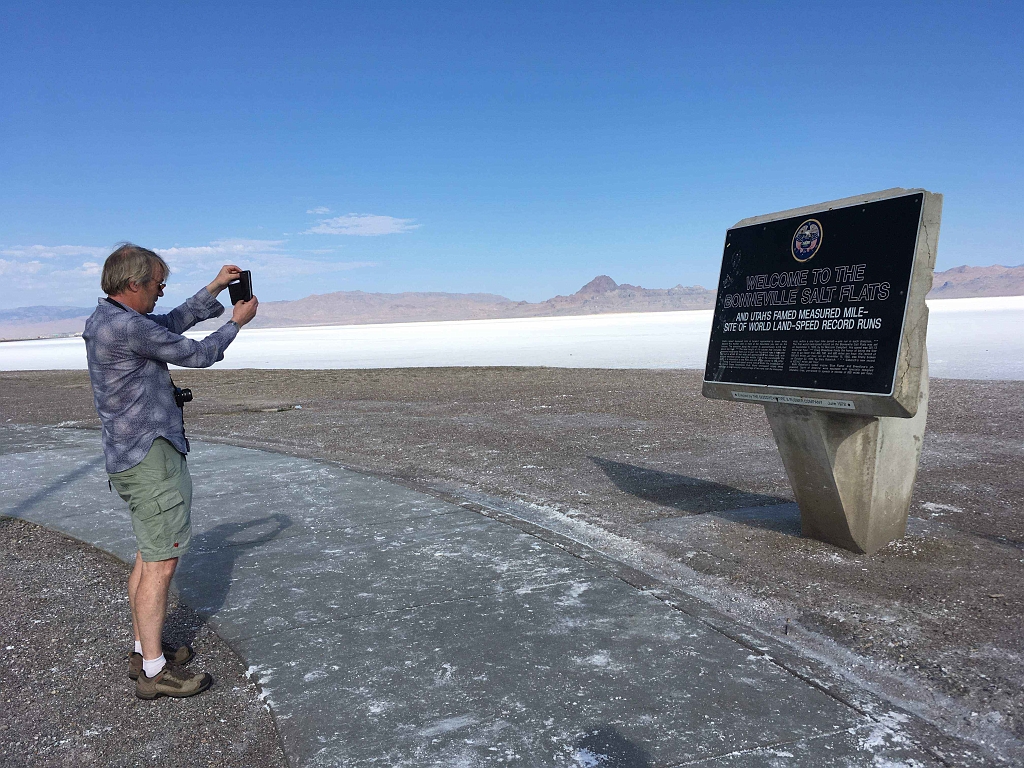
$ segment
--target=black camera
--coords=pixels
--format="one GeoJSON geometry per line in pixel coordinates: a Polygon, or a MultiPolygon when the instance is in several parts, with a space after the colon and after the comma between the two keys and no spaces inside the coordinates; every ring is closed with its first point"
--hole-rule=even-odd
{"type": "Polygon", "coordinates": [[[181,388],[174,385],[174,396],[176,404],[179,408],[183,408],[185,403],[191,402],[193,399],[193,394],[190,388],[181,388]]]}

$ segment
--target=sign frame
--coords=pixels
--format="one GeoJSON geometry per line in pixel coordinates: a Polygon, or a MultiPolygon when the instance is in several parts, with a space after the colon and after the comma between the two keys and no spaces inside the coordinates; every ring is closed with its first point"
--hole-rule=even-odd
{"type": "MultiPolygon", "coordinates": [[[[926,337],[928,314],[925,298],[931,287],[941,218],[942,196],[923,189],[892,188],[885,190],[744,219],[736,223],[730,230],[799,217],[811,218],[824,212],[918,194],[923,195],[910,277],[903,313],[892,385],[889,393],[869,393],[836,389],[729,382],[707,378],[708,364],[705,368],[702,391],[704,397],[750,403],[803,405],[808,407],[864,416],[889,416],[910,418],[916,415],[922,376],[926,376],[926,337]]],[[[727,251],[723,247],[723,260],[715,309],[715,324],[722,322],[721,313],[726,312],[721,287],[726,268],[727,251]]]]}

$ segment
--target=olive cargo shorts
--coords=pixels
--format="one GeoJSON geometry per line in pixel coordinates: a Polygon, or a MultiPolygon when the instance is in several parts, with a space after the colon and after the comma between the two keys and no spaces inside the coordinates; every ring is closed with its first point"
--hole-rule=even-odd
{"type": "Polygon", "coordinates": [[[141,463],[127,470],[109,475],[113,486],[130,507],[132,524],[142,558],[146,562],[160,561],[182,556],[189,547],[191,536],[190,518],[192,495],[192,484],[185,457],[165,438],[157,438],[141,463]]]}

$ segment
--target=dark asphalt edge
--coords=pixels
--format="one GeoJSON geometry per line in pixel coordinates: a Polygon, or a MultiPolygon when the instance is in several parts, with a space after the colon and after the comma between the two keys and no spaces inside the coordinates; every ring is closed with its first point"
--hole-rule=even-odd
{"type": "Polygon", "coordinates": [[[285,443],[224,437],[196,431],[191,434],[196,440],[281,454],[330,465],[385,481],[434,497],[502,523],[554,546],[579,559],[601,569],[635,589],[656,598],[669,607],[693,618],[717,633],[749,650],[768,656],[779,668],[892,733],[892,728],[873,714],[874,709],[898,712],[908,718],[901,726],[919,747],[948,768],[966,768],[972,765],[1013,765],[1011,761],[995,752],[987,745],[966,737],[953,735],[906,708],[849,681],[824,662],[804,656],[762,631],[747,625],[699,599],[651,575],[619,561],[591,547],[496,506],[468,500],[453,491],[422,482],[320,456],[312,451],[285,443]],[[981,751],[992,763],[978,756],[976,751],[981,751]],[[964,746],[965,742],[975,748],[968,751],[964,746]]]}
{"type": "MultiPolygon", "coordinates": [[[[218,639],[226,645],[243,663],[246,667],[246,678],[256,689],[262,705],[267,709],[274,727],[276,740],[281,750],[286,766],[292,768],[294,764],[288,751],[278,723],[277,713],[267,702],[263,688],[259,681],[247,673],[251,665],[245,655],[236,647],[235,643],[224,638],[217,630],[217,623],[212,621],[208,618],[204,618],[204,622],[208,625],[218,639]]],[[[180,603],[188,605],[187,601],[181,598],[175,587],[171,587],[180,603]]],[[[204,615],[199,610],[192,608],[200,616],[204,615]]]]}
{"type": "MultiPolygon", "coordinates": [[[[35,521],[20,517],[0,513],[0,521],[6,519],[19,521],[61,535],[98,553],[103,557],[128,567],[130,573],[133,564],[125,561],[115,554],[92,543],[79,538],[68,533],[61,529],[45,525],[35,521]]],[[[261,695],[261,702],[270,714],[274,726],[276,739],[287,766],[292,768],[293,763],[285,747],[274,709],[268,705],[262,697],[263,690],[258,681],[247,675],[247,677],[261,695]]],[[[246,658],[233,643],[224,638],[216,629],[216,624],[207,618],[202,619],[221,643],[227,646],[236,657],[240,659],[247,668],[251,666],[246,658]]],[[[188,605],[187,601],[181,598],[176,588],[172,587],[172,591],[180,604],[188,605]]],[[[199,616],[204,615],[194,608],[189,606],[199,616]]]]}
{"type": "Polygon", "coordinates": [[[84,546],[98,553],[106,559],[128,567],[130,572],[132,565],[126,562],[119,557],[108,551],[92,543],[79,538],[60,529],[51,527],[32,520],[15,515],[11,515],[0,512],[0,522],[7,520],[14,520],[34,526],[60,535],[76,543],[84,546]]]}

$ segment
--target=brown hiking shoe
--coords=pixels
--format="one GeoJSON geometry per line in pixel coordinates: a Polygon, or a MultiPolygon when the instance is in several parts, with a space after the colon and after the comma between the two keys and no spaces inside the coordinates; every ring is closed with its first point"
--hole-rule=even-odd
{"type": "MultiPolygon", "coordinates": [[[[166,659],[167,663],[183,666],[187,664],[194,658],[195,654],[192,648],[186,644],[179,647],[162,644],[162,651],[166,659]]],[[[143,654],[132,651],[128,657],[128,675],[131,680],[137,680],[143,667],[143,654]]]]}
{"type": "Polygon", "coordinates": [[[176,698],[183,698],[199,694],[208,689],[213,683],[212,677],[207,673],[199,673],[191,675],[179,666],[168,663],[161,671],[151,678],[146,675],[144,670],[140,672],[136,685],[135,695],[141,699],[150,700],[165,696],[176,698]]]}

